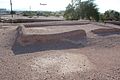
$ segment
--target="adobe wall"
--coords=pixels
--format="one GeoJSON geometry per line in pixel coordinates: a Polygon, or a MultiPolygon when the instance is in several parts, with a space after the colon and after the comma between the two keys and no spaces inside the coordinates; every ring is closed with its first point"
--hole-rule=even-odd
{"type": "Polygon", "coordinates": [[[19,37],[17,38],[17,42],[24,46],[27,45],[37,43],[49,43],[53,42],[54,44],[54,42],[63,41],[65,39],[75,40],[76,39],[81,39],[86,38],[86,32],[83,30],[76,30],[62,33],[52,34],[43,34],[45,35],[41,34],[43,35],[39,34],[25,34],[24,30],[25,28],[26,27],[21,27],[21,29],[19,31],[19,37]]]}
{"type": "Polygon", "coordinates": [[[107,28],[109,29],[105,28],[99,28],[101,29],[97,29],[90,31],[93,32],[95,34],[120,34],[120,29],[118,28],[107,28]]]}
{"type": "Polygon", "coordinates": [[[50,22],[44,22],[30,23],[24,23],[24,26],[27,27],[39,27],[52,26],[63,26],[76,25],[83,25],[91,23],[87,21],[52,21],[50,22]]]}
{"type": "Polygon", "coordinates": [[[15,23],[24,23],[37,22],[42,22],[55,21],[62,21],[64,20],[54,19],[7,19],[9,20],[3,19],[2,22],[0,19],[1,22],[8,23],[12,23],[10,22],[15,23]]]}

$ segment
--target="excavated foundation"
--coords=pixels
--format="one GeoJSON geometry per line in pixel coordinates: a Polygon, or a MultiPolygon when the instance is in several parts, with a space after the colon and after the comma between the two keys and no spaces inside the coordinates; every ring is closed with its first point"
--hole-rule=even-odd
{"type": "Polygon", "coordinates": [[[39,51],[49,50],[64,49],[75,48],[79,47],[83,47],[86,42],[86,37],[87,39],[86,32],[83,30],[76,30],[72,31],[53,34],[52,33],[50,34],[27,34],[26,31],[27,27],[26,29],[24,26],[20,26],[16,29],[18,30],[18,34],[16,35],[18,35],[12,49],[15,54],[26,53],[34,52],[39,51]]]}

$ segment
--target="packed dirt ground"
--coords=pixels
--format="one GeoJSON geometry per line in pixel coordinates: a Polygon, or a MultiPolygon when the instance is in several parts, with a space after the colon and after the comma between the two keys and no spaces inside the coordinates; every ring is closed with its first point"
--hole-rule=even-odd
{"type": "Polygon", "coordinates": [[[79,25],[62,25],[38,27],[38,26],[31,27],[27,27],[21,32],[18,26],[18,24],[13,25],[7,25],[3,26],[3,23],[0,27],[0,80],[120,80],[120,26],[110,24],[106,24],[93,22],[90,22],[85,24],[79,25]],[[81,39],[81,36],[80,36],[76,33],[73,35],[72,31],[77,31],[81,30],[85,31],[85,33],[83,32],[84,39],[81,39]],[[31,44],[21,45],[27,43],[27,41],[22,42],[23,37],[26,41],[27,38],[33,43],[31,44]],[[58,39],[52,37],[57,35],[58,37],[59,35],[58,39]],[[39,39],[33,36],[37,36],[40,37],[39,39]],[[37,41],[33,39],[38,39],[39,41],[38,43],[37,41]],[[64,33],[69,31],[69,34],[64,33]],[[46,42],[49,41],[53,40],[49,43],[46,42]],[[45,37],[47,36],[45,35],[49,36],[51,37],[45,37]],[[20,39],[22,43],[19,42],[20,39]],[[68,35],[67,37],[65,36],[68,35]],[[59,39],[60,41],[57,40],[59,39]],[[46,40],[45,42],[43,41],[46,40]]]}

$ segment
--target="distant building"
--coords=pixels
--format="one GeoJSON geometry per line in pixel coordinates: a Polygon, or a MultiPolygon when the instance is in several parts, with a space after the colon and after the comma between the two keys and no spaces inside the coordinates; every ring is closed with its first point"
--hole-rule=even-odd
{"type": "Polygon", "coordinates": [[[7,9],[1,8],[0,9],[0,15],[10,14],[9,13],[9,11],[5,10],[7,9]]]}

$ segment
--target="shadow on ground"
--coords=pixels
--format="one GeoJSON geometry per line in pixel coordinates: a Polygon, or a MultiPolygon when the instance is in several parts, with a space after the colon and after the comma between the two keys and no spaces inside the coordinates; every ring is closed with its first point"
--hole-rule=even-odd
{"type": "Polygon", "coordinates": [[[113,28],[109,29],[101,28],[102,29],[97,29],[90,31],[93,32],[95,34],[97,34],[99,36],[105,36],[114,35],[115,34],[120,35],[120,29],[118,28],[113,28]]]}
{"type": "MultiPolygon", "coordinates": [[[[85,44],[79,43],[76,44],[64,41],[59,42],[47,43],[38,43],[24,46],[22,46],[18,43],[17,42],[13,45],[12,49],[15,55],[24,54],[35,52],[43,51],[50,50],[61,50],[66,49],[70,49],[74,48],[72,49],[77,48],[81,48],[85,46],[85,44]]],[[[84,41],[86,41],[85,39],[84,41]]]]}

